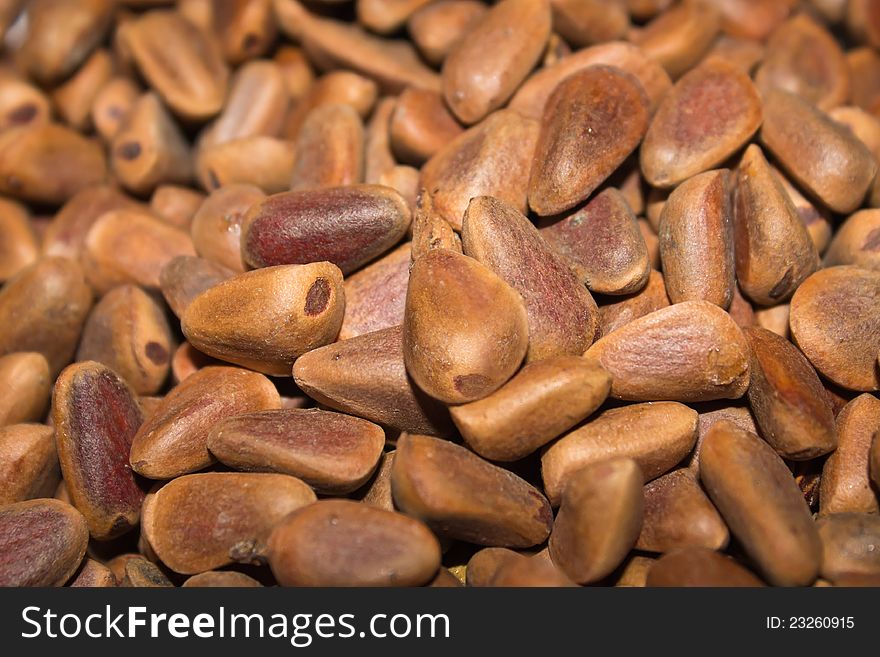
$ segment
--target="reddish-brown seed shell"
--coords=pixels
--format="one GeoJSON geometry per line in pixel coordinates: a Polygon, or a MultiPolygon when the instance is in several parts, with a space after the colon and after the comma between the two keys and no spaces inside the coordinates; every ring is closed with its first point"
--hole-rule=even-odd
{"type": "Polygon", "coordinates": [[[104,564],[91,558],[86,558],[76,573],[69,581],[68,586],[75,588],[109,588],[118,586],[116,578],[112,571],[104,564]]]}
{"type": "MultiPolygon", "coordinates": [[[[114,12],[113,3],[102,0],[81,0],[77,2],[39,2],[27,3],[27,32],[18,55],[21,64],[26,71],[45,84],[55,82],[70,75],[104,39],[111,24],[114,12]]],[[[22,8],[20,3],[12,2],[9,6],[16,15],[22,8]]]]}
{"type": "Polygon", "coordinates": [[[268,197],[252,206],[242,222],[242,255],[244,262],[253,267],[264,267],[283,264],[301,264],[324,261],[333,262],[346,275],[386,251],[404,237],[411,220],[411,213],[403,198],[391,188],[375,185],[360,185],[319,190],[282,193],[268,197]]]}
{"type": "Polygon", "coordinates": [[[503,385],[516,371],[526,354],[529,336],[527,313],[520,294],[484,265],[469,257],[444,249],[430,251],[415,262],[411,270],[407,296],[403,335],[404,356],[408,373],[419,387],[434,398],[447,403],[464,403],[485,397],[503,385]]]}
{"type": "Polygon", "coordinates": [[[741,331],[728,314],[715,305],[705,301],[688,301],[661,309],[628,323],[597,341],[585,354],[589,358],[596,358],[612,376],[612,397],[637,401],[658,400],[701,401],[741,397],[748,387],[749,377],[748,345],[741,331]]]}
{"type": "Polygon", "coordinates": [[[391,150],[402,162],[420,165],[463,132],[463,128],[452,115],[444,103],[442,95],[433,91],[411,87],[406,89],[399,97],[390,116],[388,128],[391,150]]]}
{"type": "Polygon", "coordinates": [[[193,217],[206,198],[202,192],[180,185],[165,183],[157,186],[150,198],[150,208],[159,216],[168,223],[185,229],[189,228],[193,217]]]}
{"type": "Polygon", "coordinates": [[[643,288],[647,282],[650,270],[650,263],[646,244],[635,217],[622,193],[612,187],[598,194],[587,203],[568,216],[558,221],[544,225],[541,229],[541,233],[554,249],[562,255],[583,283],[594,293],[614,295],[634,293],[643,288]]]}
{"type": "MultiPolygon", "coordinates": [[[[281,66],[272,60],[255,59],[243,64],[230,82],[223,111],[204,131],[199,138],[199,145],[219,143],[245,137],[260,135],[277,136],[281,129],[288,107],[288,94],[281,66]]],[[[247,4],[251,6],[265,4],[264,2],[251,3],[232,3],[237,5],[247,4]]],[[[220,7],[228,7],[229,3],[221,3],[220,7]]]]}
{"type": "Polygon", "coordinates": [[[880,272],[849,266],[840,266],[821,270],[806,279],[792,297],[790,325],[793,339],[817,370],[838,385],[850,390],[871,391],[880,389],[880,376],[878,372],[877,355],[880,350],[880,272]]]}
{"type": "Polygon", "coordinates": [[[26,423],[0,427],[0,506],[36,498],[47,498],[53,495],[59,483],[60,475],[54,432],[52,428],[44,425],[26,423]]]}
{"type": "Polygon", "coordinates": [[[299,479],[285,475],[257,473],[205,473],[178,477],[161,488],[144,510],[143,531],[149,543],[163,563],[176,572],[187,574],[200,573],[235,562],[249,563],[262,560],[271,530],[288,514],[316,500],[314,492],[299,479]]]}
{"type": "Polygon", "coordinates": [[[211,260],[236,272],[243,272],[245,268],[241,255],[241,225],[245,215],[252,205],[266,197],[260,188],[250,185],[232,184],[223,186],[211,192],[198,209],[193,217],[190,229],[195,250],[201,257],[211,260]]]}
{"type": "Polygon", "coordinates": [[[13,201],[0,198],[0,283],[4,282],[34,262],[40,254],[40,242],[38,236],[31,223],[30,212],[25,206],[13,201]]]}
{"type": "MultiPolygon", "coordinates": [[[[867,43],[875,48],[880,47],[880,8],[874,0],[851,0],[850,2],[837,4],[846,4],[845,13],[846,25],[850,33],[856,40],[867,43]]],[[[840,9],[841,15],[845,9],[840,9]]],[[[838,19],[844,16],[837,16],[838,19]]]]}
{"type": "Polygon", "coordinates": [[[562,494],[562,500],[548,544],[552,560],[573,580],[582,584],[594,582],[608,575],[620,564],[636,542],[642,523],[644,504],[642,489],[643,474],[637,462],[628,458],[616,458],[587,466],[570,475],[562,494]]]}
{"type": "Polygon", "coordinates": [[[91,361],[71,365],[62,372],[55,384],[53,414],[59,458],[67,489],[73,504],[85,515],[91,535],[100,540],[115,538],[132,529],[138,523],[144,493],[129,464],[129,454],[134,437],[144,418],[135,394],[120,377],[104,365],[91,361]]]}
{"type": "Polygon", "coordinates": [[[820,515],[844,512],[878,513],[880,506],[877,494],[871,483],[871,471],[870,454],[872,442],[880,430],[880,400],[869,394],[862,394],[848,403],[837,416],[837,431],[838,447],[825,462],[820,481],[820,515]]]}
{"type": "Polygon", "coordinates": [[[446,407],[419,390],[407,374],[404,363],[403,326],[395,326],[345,340],[313,350],[298,358],[293,368],[294,380],[301,390],[317,401],[333,409],[354,415],[397,430],[430,435],[447,436],[452,432],[451,421],[446,407]]]}
{"type": "Polygon", "coordinates": [[[391,486],[391,474],[393,466],[394,457],[396,452],[393,450],[383,454],[373,477],[365,488],[361,501],[366,504],[378,508],[393,511],[395,508],[391,486]]]}
{"type": "Polygon", "coordinates": [[[445,440],[417,435],[404,435],[398,441],[392,472],[392,489],[396,507],[409,515],[421,519],[442,535],[483,545],[518,547],[529,547],[543,542],[548,536],[552,521],[550,505],[539,491],[512,473],[487,462],[465,448],[445,440]]]}
{"type": "Polygon", "coordinates": [[[92,304],[92,293],[78,264],[67,258],[51,256],[43,258],[21,272],[0,289],[0,354],[25,351],[40,352],[49,363],[51,376],[56,376],[73,358],[82,328],[92,304]]]}
{"type": "Polygon", "coordinates": [[[202,588],[206,587],[217,588],[248,588],[263,587],[258,581],[242,573],[234,571],[210,571],[191,576],[181,586],[185,588],[202,588]]]}
{"type": "Polygon", "coordinates": [[[77,355],[77,361],[93,360],[102,363],[118,374],[140,395],[150,395],[158,392],[168,375],[173,347],[171,329],[166,318],[164,308],[137,286],[123,285],[110,290],[93,308],[84,327],[77,355]]]}
{"type": "Polygon", "coordinates": [[[748,76],[731,64],[713,59],[692,70],[681,78],[667,95],[658,109],[644,138],[640,154],[642,171],[648,183],[660,187],[671,187],[690,177],[719,165],[751,138],[761,124],[761,101],[757,91],[748,76]]]}
{"type": "Polygon", "coordinates": [[[799,350],[786,339],[762,328],[748,328],[743,331],[751,349],[750,383],[748,393],[749,403],[763,437],[782,457],[794,460],[811,460],[837,448],[837,441],[832,410],[816,372],[799,350]]]}
{"type": "MultiPolygon", "coordinates": [[[[722,31],[740,38],[763,41],[777,29],[794,9],[797,5],[789,0],[721,0],[718,4],[722,19],[722,31]]],[[[820,12],[827,11],[828,0],[812,0],[810,8],[820,12]],[[824,3],[825,7],[820,6],[824,3]]],[[[837,20],[829,17],[830,22],[837,20]]]]}
{"type": "Polygon", "coordinates": [[[191,302],[184,313],[181,324],[184,335],[196,348],[208,355],[272,375],[289,376],[292,363],[299,355],[335,340],[341,325],[344,311],[344,294],[340,269],[328,261],[308,264],[268,267],[241,274],[206,290],[191,302]]]}
{"type": "Polygon", "coordinates": [[[406,293],[408,284],[411,253],[411,243],[406,242],[387,254],[344,280],[345,300],[345,313],[338,339],[343,340],[386,328],[402,325],[404,317],[406,293]]]}
{"type": "Polygon", "coordinates": [[[728,545],[729,535],[727,527],[717,511],[701,488],[693,472],[684,467],[673,471],[650,482],[644,488],[644,515],[640,534],[635,544],[635,549],[663,553],[690,547],[703,547],[715,550],[722,550],[728,545]]]}
{"type": "Polygon", "coordinates": [[[684,458],[694,446],[697,436],[697,413],[684,405],[672,401],[630,405],[605,411],[551,445],[544,453],[541,460],[544,491],[555,506],[559,503],[567,481],[572,474],[585,466],[615,457],[628,457],[636,461],[641,468],[645,481],[649,481],[667,472],[684,458]]]}
{"type": "Polygon", "coordinates": [[[171,361],[172,377],[175,384],[179,383],[197,371],[209,365],[223,365],[222,361],[220,361],[200,352],[187,341],[183,341],[175,351],[171,361]]]}
{"type": "Polygon", "coordinates": [[[228,185],[244,185],[255,186],[268,194],[279,193],[289,189],[294,163],[294,143],[282,139],[260,135],[236,139],[223,143],[205,146],[197,150],[195,161],[196,177],[202,188],[210,192],[228,185]]]}
{"type": "Polygon", "coordinates": [[[420,60],[414,48],[407,41],[383,39],[371,34],[354,24],[322,18],[309,12],[297,2],[290,0],[276,0],[273,4],[280,29],[300,43],[312,61],[321,62],[327,68],[350,69],[375,80],[384,91],[396,94],[409,84],[432,89],[439,89],[439,77],[420,60]]]}
{"type": "Polygon", "coordinates": [[[181,318],[189,304],[201,293],[220,283],[233,277],[235,272],[211,260],[194,256],[177,256],[171,260],[162,268],[159,278],[159,283],[162,294],[174,314],[181,318]]]}
{"type": "Polygon", "coordinates": [[[475,197],[469,204],[462,224],[462,244],[464,253],[485,265],[521,295],[528,315],[529,346],[526,358],[528,362],[559,355],[581,355],[593,341],[598,323],[597,308],[594,300],[565,262],[551,247],[528,219],[503,201],[490,197],[475,197]]]}
{"type": "Polygon", "coordinates": [[[558,62],[539,70],[525,81],[509,103],[509,107],[524,115],[537,119],[542,117],[547,99],[556,88],[564,79],[580,70],[596,65],[607,65],[627,72],[636,77],[649,99],[651,112],[655,111],[659,103],[672,86],[669,76],[658,62],[646,55],[639,47],[624,41],[614,41],[586,48],[561,58],[558,62]]]}
{"type": "Polygon", "coordinates": [[[662,557],[652,565],[647,575],[646,586],[653,587],[763,587],[764,583],[752,573],[732,559],[711,549],[700,547],[692,547],[674,551],[662,557]]]}
{"type": "Polygon", "coordinates": [[[85,238],[82,257],[83,268],[90,283],[97,292],[103,293],[118,285],[130,283],[151,289],[158,289],[161,269],[173,258],[180,255],[194,256],[195,252],[189,234],[166,223],[149,211],[140,209],[115,209],[104,214],[92,225],[85,238]]]}
{"type": "Polygon", "coordinates": [[[45,122],[10,128],[0,134],[0,193],[35,202],[60,205],[85,188],[102,183],[107,179],[107,163],[103,148],[96,140],[87,138],[69,128],[50,122],[45,122]]]}
{"type": "Polygon", "coordinates": [[[632,553],[621,565],[617,571],[613,579],[613,585],[616,587],[622,587],[645,588],[648,572],[655,562],[655,558],[636,553],[632,553]]]}
{"type": "Polygon", "coordinates": [[[36,499],[0,507],[0,587],[32,587],[61,586],[74,574],[85,554],[89,536],[85,519],[78,511],[68,504],[52,499],[36,499]]]}
{"type": "Polygon", "coordinates": [[[127,208],[140,208],[140,204],[115,187],[108,185],[92,185],[80,191],[69,199],[56,214],[43,236],[43,251],[45,255],[65,256],[75,260],[79,260],[84,241],[90,228],[102,215],[111,210],[127,208]]]}
{"type": "Polygon", "coordinates": [[[880,579],[880,553],[877,546],[880,542],[880,515],[865,513],[836,513],[820,518],[816,523],[823,547],[821,576],[830,580],[837,585],[846,586],[845,579],[849,576],[871,576],[880,579]]]}
{"type": "Polygon", "coordinates": [[[788,179],[782,172],[774,168],[774,171],[778,174],[778,178],[793,204],[798,215],[806,227],[810,237],[818,253],[822,254],[828,246],[832,236],[831,212],[824,206],[805,197],[788,179]]]}
{"type": "Polygon", "coordinates": [[[468,587],[483,587],[490,586],[493,579],[503,563],[507,561],[525,556],[508,548],[496,547],[487,547],[479,550],[468,560],[465,571],[466,583],[468,587]]]}
{"type": "Polygon", "coordinates": [[[599,311],[600,324],[599,329],[599,337],[603,337],[634,320],[670,305],[662,274],[656,270],[652,270],[649,275],[648,282],[642,290],[633,294],[615,299],[600,306],[599,311]]]}
{"type": "Polygon", "coordinates": [[[730,198],[729,171],[722,169],[699,174],[683,182],[669,196],[661,213],[659,233],[659,247],[666,290],[672,303],[701,300],[708,301],[724,309],[728,308],[732,299],[735,282],[733,235],[733,219],[730,198]]]}
{"type": "Polygon", "coordinates": [[[294,191],[300,191],[352,185],[363,182],[364,164],[364,128],[361,118],[351,106],[342,104],[326,104],[314,108],[306,117],[298,131],[294,147],[294,161],[290,189],[294,191]]]}
{"type": "Polygon", "coordinates": [[[489,10],[462,38],[444,60],[442,79],[444,97],[455,115],[466,124],[474,124],[506,102],[537,62],[549,37],[551,26],[551,14],[549,0],[502,0],[489,10]]]}
{"type": "Polygon", "coordinates": [[[427,583],[435,574],[440,564],[440,545],[428,528],[419,521],[401,514],[346,500],[323,500],[294,512],[274,529],[269,540],[269,563],[280,584],[287,586],[416,586],[427,583]]]}
{"type": "Polygon", "coordinates": [[[123,577],[118,585],[123,588],[171,588],[173,585],[164,572],[154,563],[141,556],[137,556],[126,561],[124,565],[123,577]]]}
{"type": "Polygon", "coordinates": [[[468,445],[484,458],[503,461],[514,461],[527,456],[587,417],[601,405],[610,390],[610,375],[593,362],[576,356],[559,356],[528,364],[504,386],[488,397],[471,403],[451,407],[450,412],[455,423],[468,445]]]}
{"type": "Polygon", "coordinates": [[[738,167],[734,207],[735,255],[738,284],[745,294],[757,303],[771,305],[787,300],[803,281],[818,268],[818,254],[808,231],[776,173],[772,171],[759,146],[753,144],[747,148],[738,167]]]}
{"type": "Polygon", "coordinates": [[[419,188],[427,190],[433,196],[434,210],[456,230],[460,230],[463,215],[471,199],[477,196],[493,196],[508,203],[521,212],[526,212],[529,171],[539,130],[539,122],[510,110],[499,110],[460,135],[435,154],[422,168],[419,188]]]}
{"type": "Polygon", "coordinates": [[[696,64],[709,48],[718,32],[721,24],[721,15],[717,3],[688,0],[684,2],[674,3],[670,8],[662,7],[663,11],[642,29],[634,34],[631,38],[647,55],[662,65],[673,79],[678,78],[696,64]]]}
{"type": "Polygon", "coordinates": [[[130,454],[131,467],[140,474],[155,479],[170,479],[185,473],[197,471],[212,464],[214,460],[207,447],[208,435],[215,424],[226,418],[250,412],[281,408],[281,402],[277,391],[271,381],[259,373],[232,367],[207,367],[192,374],[170,391],[140,428],[132,440],[130,454]]]}
{"type": "Polygon", "coordinates": [[[551,0],[554,30],[573,47],[580,47],[605,42],[624,37],[630,26],[629,9],[622,3],[612,0],[551,0]]]}
{"type": "Polygon", "coordinates": [[[702,444],[708,432],[714,424],[720,420],[728,420],[741,429],[755,434],[759,431],[748,406],[730,405],[721,405],[720,407],[700,413],[698,419],[698,431],[697,442],[689,459],[688,468],[697,475],[699,475],[699,457],[702,444]]]}
{"type": "Polygon", "coordinates": [[[429,3],[414,12],[407,23],[407,29],[413,41],[425,59],[435,65],[440,64],[465,33],[471,29],[483,16],[488,9],[484,3],[473,0],[439,0],[429,3]]]}
{"type": "Polygon", "coordinates": [[[764,442],[755,435],[740,429],[728,421],[722,420],[713,425],[705,439],[700,455],[700,478],[714,504],[718,508],[731,531],[772,584],[793,586],[810,584],[815,580],[820,566],[822,545],[807,504],[790,471],[780,457],[764,442]]]}
{"type": "Polygon", "coordinates": [[[140,97],[133,105],[110,144],[111,165],[114,175],[126,189],[136,194],[146,195],[153,192],[160,183],[187,183],[192,179],[193,167],[189,144],[179,127],[159,99],[154,93],[147,93],[140,97]]]}
{"type": "Polygon", "coordinates": [[[867,209],[855,213],[840,224],[824,256],[823,264],[827,267],[842,265],[854,265],[868,269],[880,270],[880,209],[867,209]]]}
{"type": "Polygon", "coordinates": [[[51,391],[52,381],[50,375],[48,362],[43,355],[35,352],[15,352],[0,357],[0,387],[4,392],[0,400],[0,427],[16,423],[36,421],[42,418],[47,407],[51,391]]]}
{"type": "Polygon", "coordinates": [[[349,493],[365,483],[376,468],[385,444],[385,433],[379,426],[363,419],[319,409],[284,409],[243,414],[228,418],[214,425],[207,439],[207,446],[211,453],[223,463],[239,470],[288,474],[298,477],[321,493],[349,493]]]}
{"type": "Polygon", "coordinates": [[[186,119],[196,121],[203,120],[219,112],[224,102],[229,73],[213,35],[202,31],[176,11],[152,11],[124,24],[118,36],[143,75],[175,112],[186,119]]]}
{"type": "Polygon", "coordinates": [[[532,163],[529,186],[529,206],[537,213],[544,216],[558,214],[573,207],[590,196],[597,187],[606,180],[637,147],[648,128],[649,114],[648,98],[635,76],[615,68],[601,65],[587,68],[568,77],[557,86],[547,101],[532,163]]]}
{"type": "Polygon", "coordinates": [[[572,587],[577,586],[563,571],[552,562],[546,548],[541,552],[531,556],[519,553],[513,553],[512,558],[502,560],[489,580],[482,585],[493,587],[511,587],[515,588],[534,587],[544,588],[551,587],[572,587]]]}
{"type": "Polygon", "coordinates": [[[787,21],[774,31],[768,41],[765,56],[755,75],[756,84],[763,93],[778,87],[797,94],[826,111],[844,103],[848,97],[850,84],[849,73],[842,48],[833,36],[815,20],[806,13],[801,13],[787,21]]]}
{"type": "Polygon", "coordinates": [[[764,100],[764,121],[760,134],[761,141],[791,177],[807,191],[836,212],[845,213],[852,212],[860,205],[877,172],[878,164],[867,147],[844,126],[836,122],[823,112],[795,94],[775,88],[766,94],[764,100]]]}

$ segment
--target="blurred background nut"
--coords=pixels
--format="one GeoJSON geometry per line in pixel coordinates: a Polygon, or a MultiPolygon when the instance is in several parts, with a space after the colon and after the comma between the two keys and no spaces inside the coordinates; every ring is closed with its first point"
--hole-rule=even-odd
{"type": "Polygon", "coordinates": [[[174,113],[187,120],[198,121],[211,117],[219,112],[225,100],[228,69],[221,57],[219,46],[214,36],[200,30],[177,12],[165,10],[154,10],[123,24],[120,33],[123,45],[134,61],[141,73],[174,113]]]}
{"type": "Polygon", "coordinates": [[[0,283],[7,281],[36,260],[39,255],[40,247],[39,239],[30,219],[30,214],[26,207],[14,201],[0,198],[0,283]]]}
{"type": "Polygon", "coordinates": [[[3,71],[0,75],[0,129],[5,130],[14,126],[46,121],[50,120],[52,109],[50,100],[39,88],[10,71],[3,71]]]}
{"type": "Polygon", "coordinates": [[[44,83],[56,81],[66,76],[79,66],[95,46],[101,42],[110,26],[115,4],[109,0],[35,0],[27,4],[28,29],[21,53],[24,65],[33,76],[44,83]]]}
{"type": "Polygon", "coordinates": [[[277,28],[271,0],[223,0],[213,3],[213,19],[223,55],[231,65],[265,54],[271,47],[277,35],[277,28]]]}
{"type": "Polygon", "coordinates": [[[227,185],[241,184],[255,186],[268,194],[277,193],[288,190],[295,162],[295,148],[292,142],[265,136],[251,136],[203,147],[197,150],[195,158],[195,175],[201,187],[209,193],[227,185]]]}
{"type": "Polygon", "coordinates": [[[115,174],[124,187],[136,194],[148,195],[161,183],[188,183],[192,176],[192,164],[188,145],[176,124],[155,94],[144,94],[133,104],[120,128],[113,137],[111,145],[111,163],[115,174]]]}
{"type": "Polygon", "coordinates": [[[102,49],[94,52],[74,76],[55,89],[52,95],[53,102],[60,116],[70,125],[78,130],[82,130],[90,128],[91,111],[95,98],[102,87],[108,82],[112,75],[114,67],[111,55],[107,51],[102,49]]]}
{"type": "Polygon", "coordinates": [[[81,260],[89,282],[98,291],[103,293],[120,284],[137,284],[149,289],[157,289],[159,285],[159,274],[163,266],[174,257],[180,255],[195,255],[190,236],[186,232],[170,226],[145,209],[126,209],[111,210],[100,216],[86,233],[81,260]]]}
{"type": "Polygon", "coordinates": [[[42,354],[34,352],[16,352],[0,357],[0,387],[5,392],[0,401],[0,426],[36,421],[42,418],[47,407],[52,382],[50,375],[48,362],[42,354]]]}
{"type": "Polygon", "coordinates": [[[0,353],[31,351],[40,353],[47,359],[51,376],[55,377],[72,359],[85,321],[93,302],[92,290],[87,285],[83,271],[76,262],[60,257],[45,257],[22,271],[0,289],[0,353]]]}
{"type": "Polygon", "coordinates": [[[453,113],[465,124],[474,124],[506,102],[537,61],[549,36],[551,25],[550,6],[548,0],[503,0],[494,6],[467,31],[444,60],[442,78],[444,96],[453,113]]]}
{"type": "Polygon", "coordinates": [[[104,182],[107,177],[107,159],[103,150],[95,140],[87,138],[68,128],[52,122],[32,122],[0,132],[0,192],[23,200],[52,205],[61,205],[77,192],[91,185],[104,182]]]}
{"type": "Polygon", "coordinates": [[[408,31],[422,55],[432,64],[439,65],[463,36],[481,19],[487,10],[487,6],[482,2],[470,0],[439,0],[427,4],[413,12],[408,21],[408,31]]]}

